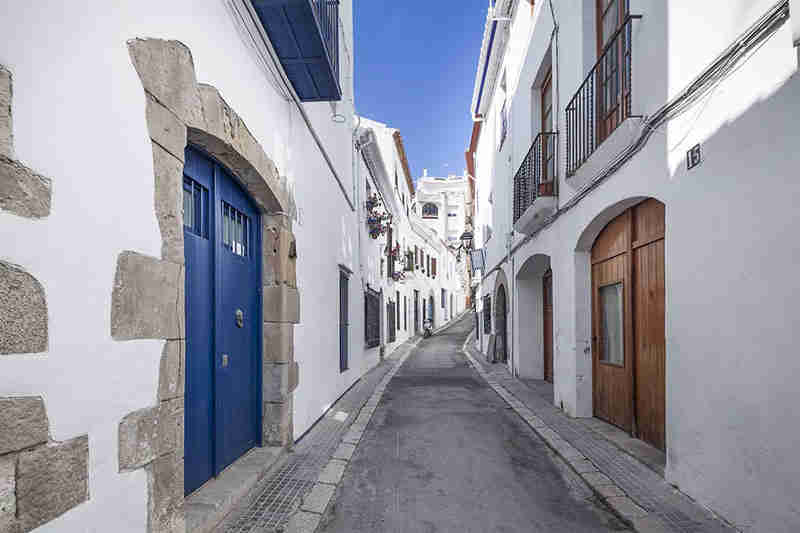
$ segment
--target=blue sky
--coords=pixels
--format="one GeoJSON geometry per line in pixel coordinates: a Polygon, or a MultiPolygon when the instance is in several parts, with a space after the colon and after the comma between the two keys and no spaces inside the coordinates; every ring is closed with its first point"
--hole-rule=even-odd
{"type": "Polygon", "coordinates": [[[488,0],[354,0],[355,46],[355,87],[357,112],[363,116],[382,122],[401,131],[414,179],[422,175],[423,168],[428,168],[431,175],[459,174],[465,169],[464,152],[468,144],[472,126],[469,110],[488,3],[488,0]]]}

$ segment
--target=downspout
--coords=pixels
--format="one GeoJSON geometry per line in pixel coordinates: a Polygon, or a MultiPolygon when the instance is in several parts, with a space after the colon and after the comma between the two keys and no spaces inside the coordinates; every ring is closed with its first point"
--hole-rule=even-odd
{"type": "Polygon", "coordinates": [[[356,206],[357,232],[358,254],[359,269],[362,287],[362,291],[365,290],[364,269],[362,249],[362,236],[363,224],[359,191],[360,185],[360,169],[359,158],[361,155],[361,148],[356,138],[360,127],[361,119],[360,115],[356,115],[358,121],[353,130],[351,141],[354,152],[353,163],[353,177],[354,175],[353,195],[356,206]]]}

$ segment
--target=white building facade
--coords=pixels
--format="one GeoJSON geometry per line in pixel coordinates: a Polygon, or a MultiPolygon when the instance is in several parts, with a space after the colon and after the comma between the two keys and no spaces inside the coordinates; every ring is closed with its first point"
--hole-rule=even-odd
{"type": "MultiPolygon", "coordinates": [[[[272,461],[307,431],[380,357],[365,346],[364,279],[395,303],[397,291],[409,297],[412,285],[371,278],[374,243],[364,238],[364,160],[356,145],[361,131],[354,111],[352,2],[226,0],[217,2],[85,2],[5,3],[0,9],[0,378],[0,531],[203,531],[212,528],[220,509],[197,496],[213,493],[215,479],[253,450],[272,461]],[[33,28],[46,29],[31,46],[33,28]]],[[[414,244],[440,260],[439,275],[412,283],[421,296],[435,298],[435,320],[440,326],[459,308],[439,305],[452,254],[398,211],[399,232],[409,248],[414,244]]],[[[408,206],[414,193],[408,185],[405,201],[408,206]]],[[[414,334],[410,326],[395,342],[414,334]]],[[[389,147],[386,160],[397,159],[389,147]]]]}
{"type": "Polygon", "coordinates": [[[664,451],[666,480],[745,531],[789,532],[800,528],[795,506],[800,465],[787,445],[800,437],[791,407],[800,397],[793,379],[800,368],[791,348],[799,342],[793,301],[800,291],[793,266],[799,259],[796,238],[800,130],[792,117],[800,105],[798,5],[774,1],[681,3],[643,0],[591,2],[536,2],[500,0],[489,10],[470,112],[478,124],[468,158],[474,157],[476,185],[475,247],[485,249],[486,263],[476,300],[479,323],[478,347],[491,359],[504,362],[515,376],[552,381],[554,404],[573,417],[598,417],[664,451]]]}
{"type": "Polygon", "coordinates": [[[365,341],[368,351],[388,354],[403,342],[422,331],[426,319],[431,317],[434,329],[441,328],[465,309],[465,301],[459,272],[463,271],[464,259],[459,260],[456,253],[411,210],[416,199],[405,150],[400,133],[384,124],[360,117],[359,149],[362,155],[359,190],[362,198],[362,263],[365,297],[380,312],[376,313],[367,306],[365,318],[368,323],[365,341]]]}

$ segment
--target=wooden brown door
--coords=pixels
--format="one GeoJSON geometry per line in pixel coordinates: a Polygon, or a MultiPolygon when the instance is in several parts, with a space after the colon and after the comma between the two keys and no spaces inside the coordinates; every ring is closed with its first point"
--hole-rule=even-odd
{"type": "Polygon", "coordinates": [[[544,380],[553,383],[553,308],[552,285],[552,272],[549,268],[543,277],[543,344],[544,366],[544,380]]]}
{"type": "Polygon", "coordinates": [[[597,238],[592,250],[593,394],[595,415],[628,431],[659,448],[665,449],[665,360],[664,205],[652,199],[637,205],[610,222],[597,238]]]}
{"type": "Polygon", "coordinates": [[[664,204],[653,199],[634,207],[632,250],[634,288],[633,297],[634,320],[635,386],[635,409],[637,433],[640,438],[663,450],[665,449],[665,357],[665,219],[664,204]]]}

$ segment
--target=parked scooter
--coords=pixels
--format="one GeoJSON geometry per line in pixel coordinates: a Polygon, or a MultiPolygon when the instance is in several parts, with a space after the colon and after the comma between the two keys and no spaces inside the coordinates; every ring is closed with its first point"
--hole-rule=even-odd
{"type": "Polygon", "coordinates": [[[424,321],[423,328],[423,337],[426,338],[430,337],[432,334],[432,330],[433,324],[431,319],[427,319],[424,321]]]}

